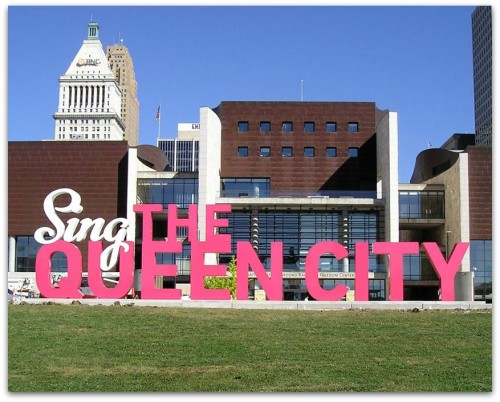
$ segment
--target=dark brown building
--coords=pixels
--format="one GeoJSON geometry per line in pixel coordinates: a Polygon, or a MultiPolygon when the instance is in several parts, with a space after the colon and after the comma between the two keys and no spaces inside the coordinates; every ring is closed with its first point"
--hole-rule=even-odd
{"type": "Polygon", "coordinates": [[[376,191],[377,160],[376,149],[376,105],[371,102],[223,102],[214,110],[221,121],[222,130],[221,137],[222,143],[221,178],[268,178],[270,182],[270,192],[279,195],[282,191],[314,193],[318,191],[349,190],[376,191]]]}
{"type": "MultiPolygon", "coordinates": [[[[206,189],[215,202],[229,202],[232,208],[227,231],[232,237],[232,250],[236,250],[236,243],[241,240],[249,240],[264,266],[269,266],[271,258],[271,243],[283,242],[283,296],[285,300],[303,300],[307,295],[304,272],[305,258],[310,247],[321,241],[337,241],[349,250],[349,255],[340,261],[326,255],[321,262],[319,278],[324,288],[344,285],[350,289],[354,289],[354,244],[359,241],[397,241],[397,208],[391,208],[397,201],[397,115],[387,110],[379,110],[374,102],[263,102],[225,101],[212,110],[216,116],[201,118],[202,134],[200,141],[200,192],[206,189]],[[220,137],[220,165],[215,164],[216,155],[210,141],[218,141],[220,137]],[[211,125],[204,139],[204,121],[209,121],[211,125]],[[205,175],[202,167],[207,158],[210,172],[205,175]],[[201,153],[210,148],[213,152],[205,159],[201,153]]],[[[387,271],[383,259],[373,254],[370,258],[370,300],[386,300],[387,271]]],[[[219,256],[221,262],[229,262],[233,252],[219,256]]],[[[248,289],[250,295],[261,285],[251,282],[248,289]]]]}
{"type": "MultiPolygon", "coordinates": [[[[79,193],[82,200],[83,212],[79,214],[66,214],[60,218],[65,222],[70,218],[103,218],[107,222],[118,217],[126,217],[127,187],[128,143],[120,141],[68,142],[62,141],[46,141],[42,142],[8,142],[8,229],[10,254],[9,265],[9,272],[34,272],[36,253],[39,246],[34,240],[34,233],[39,227],[53,226],[45,214],[43,205],[46,196],[53,191],[62,188],[70,188],[79,193]]],[[[87,251],[87,241],[77,244],[82,253],[84,271],[86,271],[87,251]]],[[[55,206],[68,206],[70,196],[61,196],[56,199],[55,206]]],[[[57,271],[57,264],[63,264],[60,268],[63,272],[65,261],[53,261],[54,271],[57,271]]]]}
{"type": "Polygon", "coordinates": [[[467,147],[466,150],[469,160],[469,202],[470,236],[471,240],[481,240],[492,239],[492,169],[492,152],[491,147],[467,147]]]}

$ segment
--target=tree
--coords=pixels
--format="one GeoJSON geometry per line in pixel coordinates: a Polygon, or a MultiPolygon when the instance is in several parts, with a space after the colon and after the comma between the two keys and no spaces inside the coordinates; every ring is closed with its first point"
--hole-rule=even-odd
{"type": "Polygon", "coordinates": [[[226,289],[230,290],[231,299],[236,299],[236,279],[237,275],[236,264],[236,259],[234,255],[228,265],[227,269],[226,276],[209,276],[205,278],[204,283],[204,287],[207,289],[226,289]]]}

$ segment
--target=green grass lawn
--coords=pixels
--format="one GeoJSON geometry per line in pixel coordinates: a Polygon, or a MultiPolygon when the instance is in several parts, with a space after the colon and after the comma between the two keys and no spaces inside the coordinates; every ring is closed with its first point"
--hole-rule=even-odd
{"type": "Polygon", "coordinates": [[[21,305],[8,305],[8,390],[13,392],[68,391],[118,391],[207,392],[211,391],[262,392],[431,391],[437,392],[492,391],[492,311],[422,311],[418,313],[407,311],[291,311],[134,307],[70,305],[21,305]]]}

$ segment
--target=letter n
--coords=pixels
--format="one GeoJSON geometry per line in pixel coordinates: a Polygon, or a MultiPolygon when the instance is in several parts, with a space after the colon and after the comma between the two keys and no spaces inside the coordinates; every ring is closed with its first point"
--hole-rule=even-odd
{"type": "Polygon", "coordinates": [[[250,266],[255,273],[256,276],[266,293],[268,299],[278,301],[282,300],[283,293],[282,284],[283,256],[283,244],[280,242],[271,242],[271,274],[270,278],[252,246],[250,242],[237,242],[237,281],[236,300],[248,300],[248,273],[250,266]]]}

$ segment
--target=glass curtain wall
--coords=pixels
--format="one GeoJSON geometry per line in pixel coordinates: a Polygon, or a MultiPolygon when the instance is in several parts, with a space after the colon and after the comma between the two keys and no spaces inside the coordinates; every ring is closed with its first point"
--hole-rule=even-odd
{"type": "MultiPolygon", "coordinates": [[[[36,260],[36,256],[42,245],[35,240],[33,236],[17,236],[16,241],[15,272],[35,272],[36,260]]],[[[51,272],[67,272],[67,259],[65,253],[57,252],[53,254],[51,261],[51,272]]]]}
{"type": "Polygon", "coordinates": [[[429,259],[426,254],[421,254],[419,255],[407,255],[403,256],[403,267],[404,271],[403,274],[404,280],[408,280],[427,281],[438,280],[437,275],[429,259]]]}
{"type": "MultiPolygon", "coordinates": [[[[354,273],[354,246],[356,242],[370,242],[381,241],[383,237],[383,232],[377,212],[362,212],[345,215],[338,211],[296,211],[260,210],[254,217],[258,223],[257,252],[266,269],[270,267],[271,242],[283,242],[284,266],[284,271],[304,271],[307,253],[312,246],[322,241],[333,241],[348,245],[349,257],[349,263],[344,267],[344,263],[331,256],[326,255],[321,258],[319,269],[326,272],[341,272],[348,270],[354,273]],[[344,224],[343,216],[347,218],[347,228],[344,224]],[[345,235],[348,239],[347,243],[343,243],[345,235]]],[[[221,261],[227,263],[236,252],[236,242],[241,241],[251,241],[256,235],[252,238],[251,211],[236,211],[224,216],[229,220],[229,227],[221,229],[221,233],[229,233],[232,237],[232,254],[221,255],[221,261]]],[[[371,272],[386,272],[380,256],[370,255],[369,260],[371,272]]]]}
{"type": "Polygon", "coordinates": [[[492,302],[492,240],[470,240],[470,264],[474,274],[474,296],[475,300],[483,300],[488,302],[492,302]]]}
{"type": "MultiPolygon", "coordinates": [[[[335,212],[301,212],[279,211],[260,211],[253,217],[257,217],[258,226],[257,251],[260,259],[266,268],[270,268],[271,242],[283,242],[284,266],[284,271],[304,271],[305,258],[311,246],[323,240],[339,241],[339,214],[335,212]]],[[[221,229],[221,233],[229,233],[232,237],[232,251],[236,253],[236,242],[241,241],[249,241],[257,235],[252,236],[251,211],[244,212],[233,212],[227,216],[229,223],[229,228],[221,229]]],[[[332,257],[322,257],[320,269],[328,271],[339,271],[339,262],[332,257]]],[[[233,254],[221,255],[221,261],[227,263],[233,254]]]]}
{"type": "Polygon", "coordinates": [[[234,197],[238,198],[243,197],[270,197],[270,178],[225,178],[221,180],[221,197],[234,197]]]}
{"type": "Polygon", "coordinates": [[[170,204],[175,204],[180,208],[188,208],[190,204],[198,204],[198,178],[163,178],[161,179],[138,179],[137,184],[137,194],[138,202],[144,204],[162,204],[165,209],[170,204]]]}
{"type": "MultiPolygon", "coordinates": [[[[355,244],[359,242],[368,242],[370,245],[370,252],[371,250],[371,244],[375,242],[382,241],[383,237],[383,232],[378,212],[350,212],[347,217],[348,224],[347,228],[348,238],[349,262],[349,272],[355,272],[355,244]]],[[[369,253],[369,270],[372,272],[386,272],[385,264],[382,261],[383,257],[369,253]]]]}
{"type": "Polygon", "coordinates": [[[444,210],[444,202],[445,200],[443,191],[399,191],[399,202],[400,218],[407,219],[445,219],[444,210]]]}

